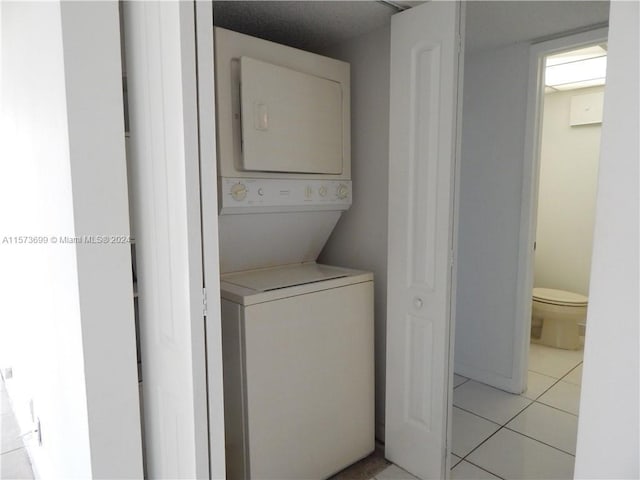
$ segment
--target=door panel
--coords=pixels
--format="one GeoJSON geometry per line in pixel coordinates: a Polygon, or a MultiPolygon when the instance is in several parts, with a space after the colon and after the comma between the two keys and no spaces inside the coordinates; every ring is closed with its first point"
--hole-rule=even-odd
{"type": "MultiPolygon", "coordinates": [[[[148,478],[210,478],[209,459],[220,462],[219,447],[213,446],[210,456],[208,441],[209,419],[214,430],[219,415],[207,416],[207,378],[202,284],[203,270],[199,176],[198,111],[196,84],[193,74],[196,70],[194,6],[187,2],[123,2],[123,9],[130,131],[128,158],[130,169],[131,208],[136,244],[139,297],[140,333],[146,466],[148,478]]],[[[224,465],[217,464],[212,473],[224,472],[224,465]]],[[[220,387],[211,381],[215,392],[221,397],[220,387]]]]}
{"type": "Polygon", "coordinates": [[[458,134],[458,76],[461,15],[461,5],[456,2],[429,2],[392,17],[391,39],[390,169],[389,174],[389,250],[387,340],[386,457],[420,478],[444,478],[448,473],[446,460],[448,419],[451,389],[449,368],[450,352],[453,227],[453,205],[458,134]]]}

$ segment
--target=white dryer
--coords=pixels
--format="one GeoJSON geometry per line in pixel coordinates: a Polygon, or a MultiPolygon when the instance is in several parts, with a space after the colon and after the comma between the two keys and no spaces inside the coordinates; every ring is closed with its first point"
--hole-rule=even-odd
{"type": "Polygon", "coordinates": [[[350,66],[344,62],[216,27],[215,32],[216,89],[218,142],[220,271],[225,273],[290,264],[315,261],[343,212],[350,208],[352,197],[350,146],[350,66]]]}
{"type": "Polygon", "coordinates": [[[223,275],[221,281],[227,471],[229,479],[317,479],[326,478],[371,453],[374,448],[374,424],[373,277],[371,273],[311,263],[223,275]]]}

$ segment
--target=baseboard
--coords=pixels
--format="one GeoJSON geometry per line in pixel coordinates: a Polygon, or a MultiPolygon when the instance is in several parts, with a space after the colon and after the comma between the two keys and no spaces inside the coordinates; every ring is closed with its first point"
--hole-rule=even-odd
{"type": "Polygon", "coordinates": [[[462,364],[455,364],[454,369],[455,373],[478,382],[483,383],[488,385],[510,393],[517,394],[523,393],[518,385],[516,385],[513,379],[499,375],[493,372],[491,372],[468,365],[462,364]]]}

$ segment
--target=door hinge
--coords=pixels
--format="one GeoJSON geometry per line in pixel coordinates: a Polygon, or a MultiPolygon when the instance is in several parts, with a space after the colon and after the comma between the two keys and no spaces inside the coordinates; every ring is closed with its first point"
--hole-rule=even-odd
{"type": "Polygon", "coordinates": [[[207,293],[206,288],[203,288],[202,291],[203,314],[204,317],[207,317],[208,312],[208,308],[207,293]]]}
{"type": "Polygon", "coordinates": [[[452,249],[450,252],[450,265],[451,269],[453,269],[455,265],[455,261],[454,252],[452,249]]]}

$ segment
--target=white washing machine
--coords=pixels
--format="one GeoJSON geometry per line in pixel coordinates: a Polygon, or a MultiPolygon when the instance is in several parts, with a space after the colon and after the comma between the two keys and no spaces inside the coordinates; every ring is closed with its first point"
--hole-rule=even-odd
{"type": "Polygon", "coordinates": [[[320,479],[328,477],[374,451],[374,374],[373,277],[372,273],[311,263],[223,275],[221,281],[227,472],[229,479],[320,479]]]}

